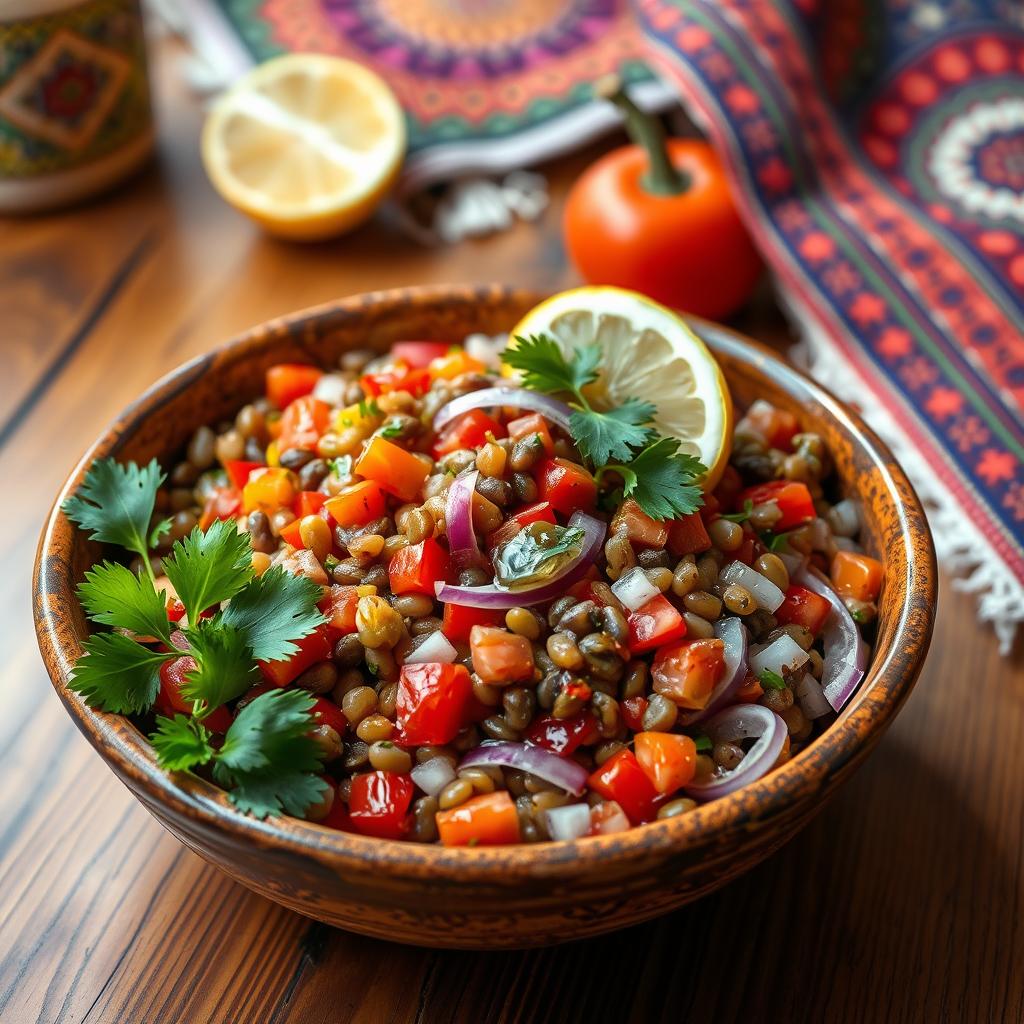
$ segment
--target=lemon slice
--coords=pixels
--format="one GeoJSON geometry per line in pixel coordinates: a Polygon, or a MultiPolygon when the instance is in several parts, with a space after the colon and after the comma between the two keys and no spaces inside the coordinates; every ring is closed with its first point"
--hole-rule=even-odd
{"type": "Polygon", "coordinates": [[[599,379],[587,389],[588,400],[597,408],[610,408],[631,397],[653,402],[657,411],[653,425],[662,435],[679,438],[681,451],[697,456],[709,470],[702,482],[705,491],[713,488],[725,469],[730,451],[733,415],[731,398],[722,371],[705,345],[676,313],[638,293],[613,287],[583,287],[556,294],[528,312],[512,331],[510,344],[515,346],[515,336],[546,334],[555,340],[567,356],[578,347],[595,342],[602,348],[599,379]]]}
{"type": "Polygon", "coordinates": [[[405,119],[393,92],[378,75],[357,63],[333,57],[302,53],[272,59],[246,74],[214,104],[204,125],[201,148],[204,165],[216,189],[227,201],[278,236],[303,240],[324,239],[352,228],[369,216],[395,179],[405,150],[405,119]]]}

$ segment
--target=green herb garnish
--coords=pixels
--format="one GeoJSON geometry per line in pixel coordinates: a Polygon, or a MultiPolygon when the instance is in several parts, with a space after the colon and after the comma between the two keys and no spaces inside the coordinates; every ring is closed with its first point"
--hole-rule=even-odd
{"type": "Polygon", "coordinates": [[[353,460],[351,455],[346,454],[327,460],[330,471],[340,480],[350,476],[352,472],[353,460]]]}
{"type": "Polygon", "coordinates": [[[749,520],[753,509],[753,500],[747,499],[744,503],[742,511],[728,514],[723,514],[719,517],[724,519],[740,524],[749,520]]]}
{"type": "Polygon", "coordinates": [[[404,427],[401,421],[396,418],[391,418],[382,425],[377,431],[378,435],[386,439],[400,437],[404,431],[404,427]]]}
{"type": "Polygon", "coordinates": [[[710,752],[713,748],[712,740],[704,733],[694,737],[695,748],[698,753],[705,753],[710,752]]]}
{"type": "Polygon", "coordinates": [[[364,398],[359,401],[358,406],[359,413],[361,418],[377,417],[381,415],[381,411],[376,399],[370,398],[364,398]]]}
{"type": "Polygon", "coordinates": [[[759,676],[759,681],[764,689],[781,690],[786,689],[786,683],[782,676],[769,669],[764,669],[759,676]]]}

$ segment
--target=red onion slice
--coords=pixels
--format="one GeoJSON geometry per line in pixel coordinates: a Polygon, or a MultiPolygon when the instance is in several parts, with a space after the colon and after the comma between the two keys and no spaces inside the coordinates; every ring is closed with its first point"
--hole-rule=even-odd
{"type": "Polygon", "coordinates": [[[449,545],[452,564],[456,572],[486,564],[473,527],[472,514],[473,497],[479,473],[476,469],[456,477],[449,487],[445,513],[445,530],[449,545]]]}
{"type": "Polygon", "coordinates": [[[713,690],[704,709],[681,715],[678,721],[685,726],[702,721],[729,703],[736,691],[740,688],[747,674],[748,630],[737,617],[727,617],[715,622],[714,635],[723,641],[724,647],[725,670],[722,679],[713,690]]]}
{"type": "Polygon", "coordinates": [[[510,591],[493,584],[477,587],[467,587],[452,585],[440,580],[435,585],[435,591],[439,600],[461,606],[494,609],[502,609],[543,603],[563,595],[568,587],[577,582],[584,576],[601,549],[608,525],[578,510],[569,520],[568,527],[579,527],[585,532],[580,552],[565,568],[558,577],[533,589],[510,591]]]}
{"type": "Polygon", "coordinates": [[[832,606],[832,612],[826,622],[822,636],[824,645],[824,654],[821,684],[824,695],[835,711],[841,710],[864,676],[866,664],[866,648],[862,643],[858,629],[848,610],[840,598],[817,570],[810,568],[799,572],[794,581],[826,598],[832,606]]]}
{"type": "Polygon", "coordinates": [[[484,743],[468,753],[461,762],[460,768],[491,765],[512,768],[530,773],[576,796],[581,795],[585,791],[588,774],[584,768],[573,760],[561,757],[540,747],[514,742],[497,741],[484,743]]]}
{"type": "Polygon", "coordinates": [[[522,388],[504,387],[499,386],[477,390],[455,398],[440,409],[433,419],[433,430],[438,431],[457,417],[475,409],[507,406],[536,412],[568,432],[571,410],[566,404],[552,397],[522,388]]]}
{"type": "Polygon", "coordinates": [[[705,722],[704,730],[714,743],[729,742],[756,737],[756,741],[735,769],[702,783],[692,783],[684,789],[693,798],[705,801],[725,796],[762,777],[773,767],[783,747],[787,734],[786,724],[780,717],[768,708],[755,704],[742,704],[727,708],[705,722]]]}

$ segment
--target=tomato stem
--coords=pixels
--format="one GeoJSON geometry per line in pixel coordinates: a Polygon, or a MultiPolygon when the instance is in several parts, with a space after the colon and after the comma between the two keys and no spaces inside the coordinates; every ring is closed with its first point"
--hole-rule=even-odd
{"type": "Polygon", "coordinates": [[[617,75],[608,75],[598,80],[594,86],[594,94],[611,102],[618,108],[623,117],[625,128],[632,141],[646,151],[649,162],[648,172],[641,179],[642,186],[650,193],[660,195],[677,195],[687,190],[690,185],[689,177],[673,165],[667,150],[665,134],[660,119],[641,110],[631,98],[617,75]]]}

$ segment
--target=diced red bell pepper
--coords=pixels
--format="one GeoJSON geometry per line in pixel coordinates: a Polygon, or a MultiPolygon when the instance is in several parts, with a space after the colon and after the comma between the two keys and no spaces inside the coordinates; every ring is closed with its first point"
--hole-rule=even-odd
{"type": "Polygon", "coordinates": [[[663,521],[658,521],[647,515],[633,499],[626,498],[622,503],[611,520],[610,532],[615,533],[624,530],[632,544],[653,549],[663,549],[667,543],[669,532],[669,524],[663,521]]]}
{"type": "Polygon", "coordinates": [[[350,832],[354,831],[349,813],[348,805],[342,800],[336,797],[333,802],[331,809],[327,816],[316,824],[344,832],[350,832]]]}
{"type": "Polygon", "coordinates": [[[280,530],[279,535],[280,539],[286,543],[297,549],[303,549],[304,545],[301,538],[301,528],[299,519],[296,519],[280,530]]]}
{"type": "Polygon", "coordinates": [[[257,664],[264,678],[277,687],[283,687],[289,684],[303,672],[314,665],[331,657],[333,646],[331,635],[327,624],[321,624],[311,633],[297,642],[298,651],[290,658],[273,662],[261,661],[257,664]]]}
{"type": "Polygon", "coordinates": [[[510,515],[502,525],[489,533],[487,539],[487,546],[492,551],[502,544],[506,543],[519,533],[522,529],[536,522],[545,522],[553,525],[557,522],[554,510],[549,502],[539,502],[521,508],[510,515]]]}
{"type": "Polygon", "coordinates": [[[420,593],[433,597],[435,593],[435,583],[446,580],[449,570],[450,559],[448,553],[435,538],[429,537],[418,544],[407,546],[398,550],[389,563],[388,572],[392,594],[420,593]]]}
{"type": "Polygon", "coordinates": [[[383,394],[399,391],[406,391],[419,398],[431,387],[432,377],[427,369],[410,367],[404,360],[396,360],[392,369],[365,375],[360,380],[360,384],[366,394],[372,398],[376,398],[383,394]]]}
{"type": "Polygon", "coordinates": [[[569,517],[575,510],[591,511],[596,503],[597,487],[594,478],[583,466],[561,458],[553,458],[540,463],[535,474],[540,500],[547,502],[558,512],[569,517]]]}
{"type": "Polygon", "coordinates": [[[468,670],[462,664],[416,663],[404,665],[401,670],[396,704],[397,720],[403,742],[414,745],[431,744],[444,744],[450,742],[467,723],[467,709],[472,690],[472,683],[468,670]]]}
{"type": "Polygon", "coordinates": [[[383,516],[387,500],[385,492],[377,481],[365,480],[356,482],[325,502],[324,506],[331,518],[339,525],[348,527],[364,525],[383,516]]]}
{"type": "Polygon", "coordinates": [[[266,373],[266,394],[271,403],[279,410],[283,410],[294,400],[311,393],[323,372],[315,367],[299,364],[279,364],[268,369],[266,373]]]}
{"type": "Polygon", "coordinates": [[[352,776],[349,803],[349,818],[353,829],[361,834],[388,839],[401,839],[407,834],[409,827],[408,813],[414,792],[414,784],[408,775],[384,771],[375,771],[352,776]]]}
{"type": "Polygon", "coordinates": [[[295,514],[299,519],[322,512],[327,500],[327,495],[314,491],[302,491],[297,495],[294,505],[295,514]]]}
{"type": "Polygon", "coordinates": [[[796,527],[815,518],[816,513],[812,497],[806,485],[798,481],[776,480],[750,487],[741,492],[737,499],[739,507],[743,507],[748,500],[755,506],[771,501],[775,502],[782,516],[773,527],[774,532],[782,532],[796,527]]]}
{"type": "Polygon", "coordinates": [[[478,409],[473,409],[458,417],[442,428],[433,446],[432,452],[435,458],[439,458],[446,454],[462,449],[477,449],[487,442],[489,434],[496,438],[503,438],[507,436],[506,428],[499,422],[478,409]]]}
{"type": "Polygon", "coordinates": [[[793,623],[804,626],[816,635],[821,631],[832,609],[831,603],[824,597],[809,589],[793,583],[786,591],[784,601],[774,612],[777,622],[781,625],[793,623]]]}
{"type": "Polygon", "coordinates": [[[710,549],[712,545],[703,519],[699,511],[670,523],[667,544],[668,549],[675,557],[681,557],[687,554],[696,554],[710,549]]]}
{"type": "Polygon", "coordinates": [[[659,594],[629,615],[627,620],[630,634],[629,645],[630,652],[634,655],[650,650],[686,636],[685,622],[679,612],[663,595],[659,594]]]}
{"type": "Polygon", "coordinates": [[[328,620],[329,629],[337,636],[350,634],[356,632],[356,611],[359,598],[359,588],[355,586],[333,585],[317,605],[328,620]]]}
{"type": "Polygon", "coordinates": [[[284,411],[281,418],[281,427],[278,439],[279,450],[283,452],[296,448],[314,451],[321,437],[328,429],[331,417],[331,407],[325,402],[308,395],[294,400],[284,411]]]}
{"type": "Polygon", "coordinates": [[[232,460],[225,463],[225,469],[229,478],[240,492],[247,482],[252,471],[263,467],[266,463],[236,460],[232,460]]]}
{"type": "Polygon", "coordinates": [[[323,697],[316,697],[310,713],[319,725],[329,726],[335,730],[339,736],[344,737],[348,724],[347,720],[341,709],[334,702],[323,697]]]}
{"type": "MultiPolygon", "coordinates": [[[[184,696],[182,692],[187,675],[196,670],[196,662],[191,656],[184,656],[162,663],[160,670],[160,688],[156,702],[157,710],[169,717],[179,713],[191,716],[193,712],[193,702],[184,696]]],[[[232,716],[226,705],[221,705],[210,712],[202,721],[211,732],[224,735],[232,722],[232,716]]],[[[174,635],[185,639],[179,632],[174,635]]]]}
{"type": "Polygon", "coordinates": [[[715,638],[689,640],[666,645],[658,650],[652,663],[651,674],[654,691],[668,698],[680,707],[693,710],[699,710],[705,707],[715,687],[725,672],[724,645],[722,640],[715,638]]]}
{"type": "Polygon", "coordinates": [[[445,605],[441,632],[451,642],[468,642],[473,626],[498,626],[503,624],[505,620],[504,612],[500,610],[472,608],[449,603],[445,605]]]}
{"type": "Polygon", "coordinates": [[[535,413],[512,420],[507,424],[508,436],[514,441],[518,441],[525,437],[535,435],[539,437],[548,457],[552,456],[554,451],[554,444],[547,421],[542,415],[535,413]]]}
{"type": "Polygon", "coordinates": [[[598,735],[597,723],[593,715],[588,711],[584,711],[568,719],[559,719],[548,714],[535,719],[529,726],[523,736],[524,740],[531,745],[542,747],[561,756],[569,756],[580,746],[594,742],[598,735]]]}
{"type": "Polygon", "coordinates": [[[640,694],[623,700],[619,703],[623,720],[630,730],[637,732],[643,728],[643,716],[649,703],[648,699],[640,694]]]}
{"type": "Polygon", "coordinates": [[[631,750],[623,748],[589,776],[588,783],[590,788],[609,800],[614,800],[618,803],[634,825],[650,821],[655,818],[660,797],[657,791],[645,773],[631,750]]]}
{"type": "Polygon", "coordinates": [[[507,790],[493,792],[476,796],[460,805],[445,811],[437,811],[435,818],[441,843],[446,846],[463,846],[510,845],[520,842],[519,816],[507,790]]]}
{"type": "Polygon", "coordinates": [[[200,528],[205,531],[214,521],[234,518],[242,511],[242,498],[240,492],[232,487],[214,488],[207,498],[199,522],[200,528]]]}
{"type": "Polygon", "coordinates": [[[391,347],[391,354],[396,360],[400,360],[413,369],[426,369],[434,359],[444,358],[452,348],[451,343],[440,341],[418,340],[396,341],[391,347]]]}

